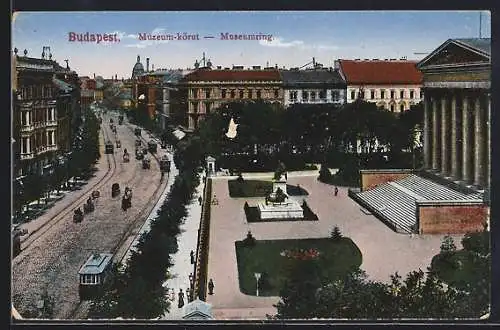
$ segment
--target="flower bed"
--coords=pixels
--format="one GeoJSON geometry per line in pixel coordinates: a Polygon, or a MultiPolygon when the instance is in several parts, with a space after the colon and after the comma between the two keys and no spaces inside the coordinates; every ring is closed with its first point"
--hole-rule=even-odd
{"type": "Polygon", "coordinates": [[[286,257],[290,259],[304,260],[315,259],[319,257],[320,253],[317,249],[311,248],[309,249],[300,249],[288,250],[284,250],[279,254],[282,256],[286,257]]]}

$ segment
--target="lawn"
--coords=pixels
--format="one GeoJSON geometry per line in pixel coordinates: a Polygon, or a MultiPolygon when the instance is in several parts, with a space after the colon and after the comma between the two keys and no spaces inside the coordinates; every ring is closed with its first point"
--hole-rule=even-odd
{"type": "MultiPolygon", "coordinates": [[[[245,180],[242,182],[238,182],[236,178],[233,180],[228,180],[229,195],[234,198],[241,197],[264,197],[271,193],[273,185],[272,181],[254,180],[245,180]]],[[[300,186],[292,185],[287,185],[287,193],[291,196],[295,196],[308,195],[308,192],[300,186]]]]}
{"type": "Polygon", "coordinates": [[[236,249],[239,279],[240,291],[245,294],[252,295],[256,295],[256,280],[253,273],[267,273],[268,281],[268,289],[260,288],[259,296],[278,296],[284,280],[287,274],[287,265],[291,262],[290,259],[279,254],[284,250],[299,249],[303,249],[307,250],[311,248],[315,249],[320,252],[318,260],[322,266],[323,275],[329,278],[334,279],[345,274],[353,267],[357,267],[361,265],[362,261],[362,256],[360,250],[351,239],[344,237],[338,241],[334,241],[329,238],[313,239],[267,240],[256,241],[256,245],[252,247],[245,247],[242,240],[235,243],[236,249]]]}

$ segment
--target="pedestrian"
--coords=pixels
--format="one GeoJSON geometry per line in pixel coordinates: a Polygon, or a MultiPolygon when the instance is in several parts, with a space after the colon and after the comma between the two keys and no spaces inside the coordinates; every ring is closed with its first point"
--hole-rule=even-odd
{"type": "Polygon", "coordinates": [[[178,308],[182,308],[184,305],[184,293],[181,288],[178,294],[178,308]]]}
{"type": "Polygon", "coordinates": [[[202,198],[200,195],[198,198],[199,205],[201,206],[202,204],[203,199],[202,198]]]}
{"type": "Polygon", "coordinates": [[[334,191],[334,195],[337,196],[338,194],[338,188],[339,187],[335,186],[334,191]]]}
{"type": "Polygon", "coordinates": [[[193,283],[193,274],[191,273],[190,272],[189,277],[190,284],[192,287],[193,283]]]}
{"type": "Polygon", "coordinates": [[[213,281],[214,280],[210,279],[208,284],[209,294],[212,295],[213,295],[214,285],[213,281]]]}
{"type": "Polygon", "coordinates": [[[190,289],[188,288],[187,287],[186,292],[187,302],[189,303],[191,301],[190,296],[190,289]]]}
{"type": "Polygon", "coordinates": [[[175,301],[175,291],[173,288],[171,289],[170,298],[172,302],[175,301]]]}
{"type": "Polygon", "coordinates": [[[195,251],[191,250],[190,255],[191,264],[194,264],[195,263],[194,252],[195,251]]]}

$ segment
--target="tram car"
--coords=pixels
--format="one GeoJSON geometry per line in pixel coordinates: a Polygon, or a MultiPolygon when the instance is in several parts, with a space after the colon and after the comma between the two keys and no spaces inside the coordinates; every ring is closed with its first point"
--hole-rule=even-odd
{"type": "Polygon", "coordinates": [[[148,158],[144,158],[142,161],[142,168],[145,169],[150,169],[150,159],[148,158]]]}
{"type": "Polygon", "coordinates": [[[122,115],[120,115],[118,120],[118,124],[121,125],[123,124],[124,116],[122,115]]]}
{"type": "Polygon", "coordinates": [[[105,145],[105,153],[108,154],[113,154],[114,152],[114,147],[112,142],[111,141],[107,141],[105,145]]]}
{"type": "Polygon", "coordinates": [[[25,235],[29,232],[28,231],[27,229],[21,229],[20,230],[19,225],[15,225],[12,230],[13,248],[13,255],[14,257],[18,255],[21,251],[21,236],[25,235]]]}
{"type": "Polygon", "coordinates": [[[113,254],[107,253],[96,253],[91,255],[85,263],[80,269],[78,273],[79,279],[79,294],[80,300],[89,300],[98,296],[100,289],[107,279],[112,263],[113,254]]]}
{"type": "Polygon", "coordinates": [[[155,142],[151,141],[149,141],[148,144],[148,149],[150,153],[156,153],[157,151],[157,144],[155,142]]]}
{"type": "Polygon", "coordinates": [[[139,128],[135,128],[134,133],[136,136],[141,136],[141,129],[139,128]]]}
{"type": "Polygon", "coordinates": [[[112,198],[113,198],[119,195],[120,193],[120,187],[118,183],[114,183],[112,186],[111,190],[111,194],[112,198]]]}
{"type": "Polygon", "coordinates": [[[164,155],[160,160],[160,168],[162,172],[169,172],[170,170],[171,163],[167,155],[164,155]]]}
{"type": "Polygon", "coordinates": [[[116,148],[121,148],[121,141],[120,140],[116,140],[116,148]]]}

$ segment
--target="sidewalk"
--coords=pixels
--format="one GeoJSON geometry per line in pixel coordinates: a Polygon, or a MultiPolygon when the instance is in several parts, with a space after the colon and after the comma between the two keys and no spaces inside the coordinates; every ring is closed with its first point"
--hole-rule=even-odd
{"type": "Polygon", "coordinates": [[[83,195],[90,194],[93,186],[105,175],[108,168],[108,164],[104,154],[104,144],[101,130],[100,137],[99,146],[101,157],[96,165],[97,170],[94,177],[90,178],[85,185],[82,186],[81,189],[72,191],[60,191],[65,194],[62,199],[56,201],[54,205],[37,218],[22,224],[18,228],[28,230],[28,234],[21,237],[21,243],[25,240],[34,232],[44,225],[61,212],[67,209],[78,199],[83,195]]]}
{"type": "MultiPolygon", "coordinates": [[[[190,251],[196,252],[197,248],[198,232],[201,216],[201,207],[198,201],[198,196],[203,196],[204,187],[204,183],[200,178],[200,183],[196,189],[191,203],[187,207],[188,213],[183,224],[181,226],[181,232],[177,238],[178,246],[178,252],[172,255],[173,266],[168,270],[171,277],[164,282],[164,286],[170,290],[174,289],[174,300],[171,302],[170,311],[164,315],[163,319],[172,320],[180,320],[184,314],[184,308],[178,308],[178,295],[180,288],[185,293],[184,306],[189,303],[187,297],[186,291],[190,286],[189,275],[195,273],[194,264],[191,264],[190,255],[190,251]]],[[[201,178],[206,174],[202,172],[199,177],[201,178]]]]}

